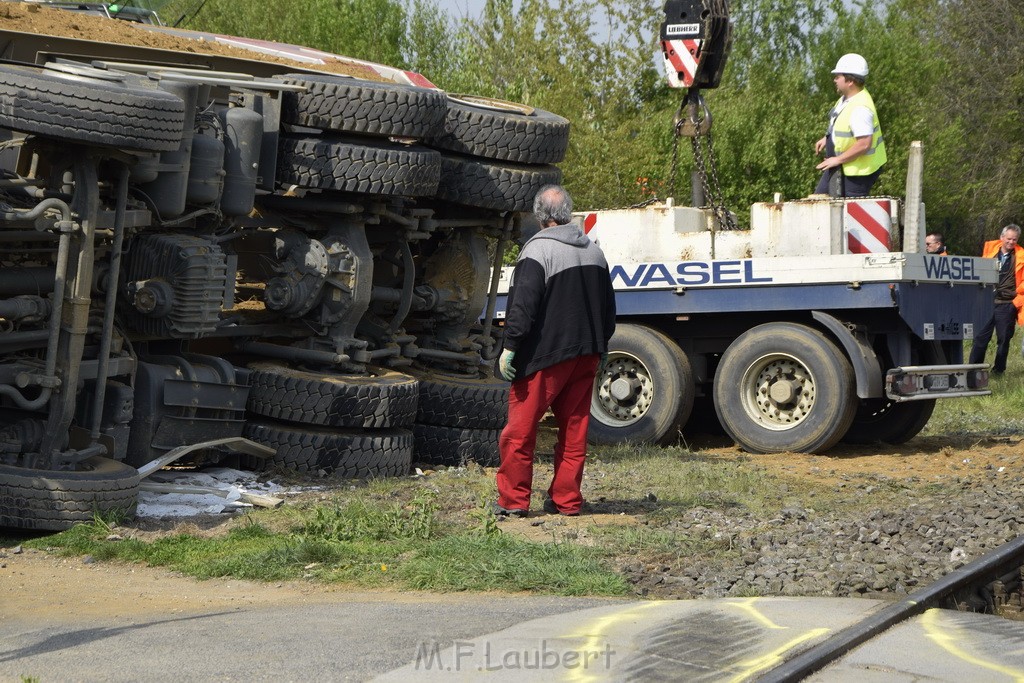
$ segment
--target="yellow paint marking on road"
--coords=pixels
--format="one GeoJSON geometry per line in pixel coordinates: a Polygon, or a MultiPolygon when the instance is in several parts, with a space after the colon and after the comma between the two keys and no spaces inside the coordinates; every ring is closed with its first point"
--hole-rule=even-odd
{"type": "MultiPolygon", "coordinates": [[[[584,644],[579,649],[580,653],[603,652],[610,646],[607,631],[618,624],[640,616],[644,612],[663,604],[658,602],[650,602],[602,616],[582,626],[577,630],[561,638],[585,638],[584,644]]],[[[601,680],[607,680],[609,672],[605,670],[599,671],[581,667],[566,670],[563,680],[584,683],[601,680]]]]}
{"type": "Polygon", "coordinates": [[[815,628],[791,640],[770,652],[757,658],[737,663],[742,669],[730,681],[736,683],[747,680],[754,675],[760,672],[774,667],[784,661],[783,654],[807,641],[828,633],[831,629],[825,628],[815,628]]]}
{"type": "Polygon", "coordinates": [[[958,646],[957,641],[962,642],[968,635],[964,630],[948,625],[944,626],[939,623],[940,609],[929,609],[921,616],[921,623],[927,635],[942,648],[954,656],[966,662],[979,667],[1002,674],[1019,683],[1024,683],[1024,671],[987,661],[973,655],[958,646]]]}
{"type": "Polygon", "coordinates": [[[765,627],[771,629],[785,629],[790,627],[777,625],[766,616],[756,609],[755,604],[760,598],[753,597],[749,598],[733,600],[725,602],[730,606],[736,607],[744,611],[751,617],[765,627]]]}

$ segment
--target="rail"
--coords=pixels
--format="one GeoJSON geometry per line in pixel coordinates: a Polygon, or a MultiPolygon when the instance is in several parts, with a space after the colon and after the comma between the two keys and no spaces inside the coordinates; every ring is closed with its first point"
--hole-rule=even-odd
{"type": "Polygon", "coordinates": [[[858,646],[880,634],[894,625],[924,612],[928,609],[941,606],[943,600],[971,585],[986,583],[1005,574],[1007,566],[1019,567],[1024,561],[1024,535],[1001,546],[972,562],[948,574],[941,579],[849,627],[773,669],[758,679],[758,683],[788,683],[801,680],[818,671],[858,646]]]}

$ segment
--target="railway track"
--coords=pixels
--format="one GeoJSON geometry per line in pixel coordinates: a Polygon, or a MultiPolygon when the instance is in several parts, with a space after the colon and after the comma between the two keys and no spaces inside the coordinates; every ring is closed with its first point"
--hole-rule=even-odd
{"type": "Polygon", "coordinates": [[[758,683],[788,683],[804,679],[894,626],[934,608],[941,608],[988,613],[1016,619],[1021,619],[1021,597],[1024,568],[1024,536],[1020,536],[962,567],[951,572],[941,579],[925,587],[836,633],[832,636],[768,671],[758,678],[758,683]]]}

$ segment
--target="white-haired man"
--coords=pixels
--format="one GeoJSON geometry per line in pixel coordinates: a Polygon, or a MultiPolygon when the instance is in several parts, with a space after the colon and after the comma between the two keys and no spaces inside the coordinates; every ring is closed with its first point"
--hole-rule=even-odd
{"type": "Polygon", "coordinates": [[[554,455],[554,474],[543,508],[551,514],[578,515],[583,503],[581,490],[593,382],[615,327],[615,298],[605,254],[572,219],[572,201],[566,189],[556,185],[541,187],[534,200],[534,214],[542,228],[522,248],[514,272],[507,305],[502,350],[498,360],[498,373],[511,382],[508,421],[499,438],[501,462],[497,475],[498,500],[492,507],[497,515],[525,516],[529,511],[538,423],[550,407],[559,426],[554,455]]]}
{"type": "Polygon", "coordinates": [[[1022,228],[1012,223],[1002,228],[999,239],[988,241],[983,245],[982,258],[995,258],[999,274],[995,292],[995,303],[992,315],[974,338],[969,363],[983,363],[987,348],[994,331],[997,337],[997,347],[992,366],[993,374],[1000,375],[1005,371],[1010,345],[1015,329],[1015,324],[1024,324],[1024,248],[1018,245],[1022,228]]]}

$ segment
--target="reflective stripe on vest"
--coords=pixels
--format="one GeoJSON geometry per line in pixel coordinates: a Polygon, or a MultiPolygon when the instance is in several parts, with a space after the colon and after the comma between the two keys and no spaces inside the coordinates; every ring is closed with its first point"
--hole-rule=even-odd
{"type": "MultiPolygon", "coordinates": [[[[875,125],[872,133],[871,146],[863,155],[843,164],[843,173],[848,176],[863,176],[872,174],[880,168],[887,160],[886,150],[878,116],[873,100],[866,89],[861,91],[849,99],[836,117],[833,125],[832,136],[837,155],[841,154],[852,146],[855,140],[851,123],[853,109],[861,106],[866,107],[871,111],[875,125]]],[[[843,104],[841,98],[836,108],[843,104]]]]}

